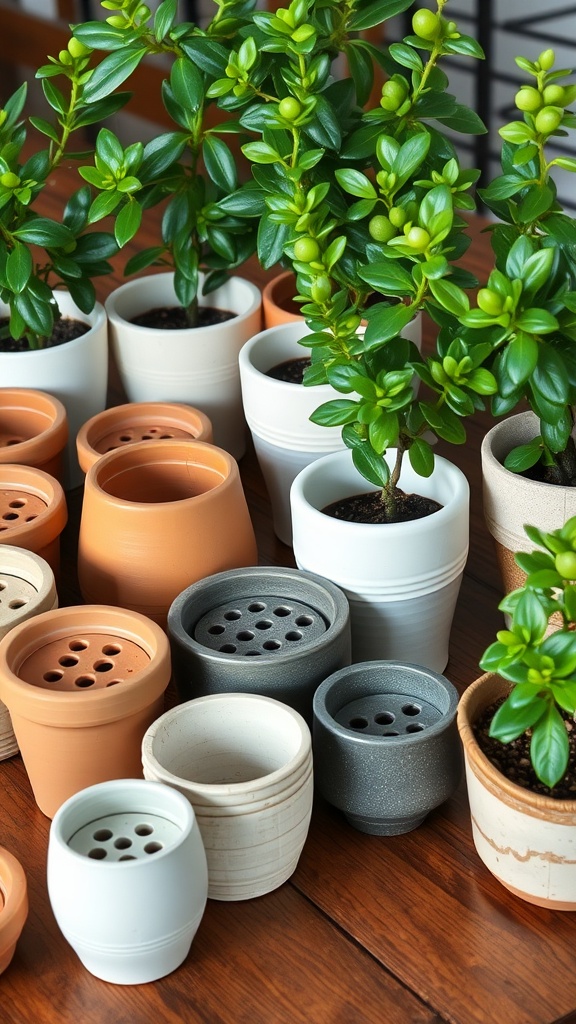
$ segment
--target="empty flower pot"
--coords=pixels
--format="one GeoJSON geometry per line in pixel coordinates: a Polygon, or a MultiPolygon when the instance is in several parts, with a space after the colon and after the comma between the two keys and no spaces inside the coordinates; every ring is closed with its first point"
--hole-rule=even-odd
{"type": "MultiPolygon", "coordinates": [[[[0,638],[25,619],[57,606],[58,601],[53,571],[46,561],[33,552],[8,545],[0,545],[0,638]]],[[[0,760],[10,757],[19,752],[7,707],[0,701],[0,760]]]]}
{"type": "Polygon", "coordinates": [[[84,472],[105,453],[120,447],[140,441],[165,439],[169,440],[182,439],[212,442],[212,427],[209,419],[203,412],[188,405],[168,402],[135,402],[109,408],[91,418],[81,427],[76,439],[79,463],[84,472]]]}
{"type": "Polygon", "coordinates": [[[120,608],[97,605],[60,608],[37,615],[12,629],[0,642],[0,697],[8,707],[17,740],[38,806],[49,818],[70,795],[85,787],[106,780],[127,777],[141,777],[140,744],[147,727],[163,710],[163,694],[170,679],[170,659],[168,639],[159,626],[144,616],[120,608]]]}
{"type": "Polygon", "coordinates": [[[24,388],[0,388],[0,462],[18,463],[38,468],[55,477],[59,482],[63,482],[65,450],[68,438],[68,421],[65,407],[57,398],[40,391],[24,388]]]}
{"type": "Polygon", "coordinates": [[[93,465],[86,476],[78,548],[78,572],[81,591],[86,601],[115,604],[142,612],[164,626],[170,604],[179,593],[193,582],[214,572],[255,563],[257,557],[256,542],[236,462],[227,452],[204,442],[180,440],[140,442],[108,452],[93,465]]]}
{"type": "Polygon", "coordinates": [[[27,884],[25,873],[20,863],[15,856],[5,849],[0,847],[0,974],[7,968],[12,960],[16,947],[17,942],[24,926],[28,912],[27,884]]]}
{"type": "Polygon", "coordinates": [[[40,469],[21,465],[0,463],[0,544],[7,544],[33,551],[46,560],[58,579],[60,559],[60,535],[67,521],[67,507],[64,492],[61,485],[54,477],[40,469]]]}
{"type": "Polygon", "coordinates": [[[317,787],[326,800],[343,812],[350,824],[361,832],[386,836],[406,833],[420,825],[428,813],[452,796],[461,778],[462,758],[456,722],[458,695],[454,686],[443,676],[417,665],[388,661],[371,661],[338,670],[319,686],[314,697],[314,756],[317,787]]]}
{"type": "Polygon", "coordinates": [[[86,968],[97,977],[116,984],[138,984],[159,979],[176,969],[187,956],[204,911],[207,897],[207,876],[206,859],[199,831],[190,803],[181,795],[168,787],[136,779],[123,779],[92,786],[71,797],[59,809],[50,827],[47,874],[49,897],[58,926],[86,968]]]}
{"type": "Polygon", "coordinates": [[[171,641],[174,679],[182,700],[219,692],[244,691],[272,697],[295,708],[311,724],[313,692],[325,677],[350,662],[350,634],[348,601],[341,590],[323,578],[291,568],[256,566],[215,574],[192,585],[175,598],[168,615],[168,630],[171,641]]]}
{"type": "Polygon", "coordinates": [[[203,839],[208,865],[208,897],[221,900],[240,900],[262,895],[278,887],[294,872],[307,835],[312,807],[313,784],[310,730],[298,712],[271,698],[241,692],[204,696],[172,708],[151,725],[143,739],[142,756],[145,778],[165,783],[185,794],[193,805],[203,839]]]}

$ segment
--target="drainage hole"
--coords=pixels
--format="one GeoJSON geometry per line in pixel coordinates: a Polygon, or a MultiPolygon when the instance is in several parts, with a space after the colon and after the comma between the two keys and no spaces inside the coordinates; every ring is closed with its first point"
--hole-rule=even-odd
{"type": "Polygon", "coordinates": [[[83,675],[76,678],[74,682],[77,687],[82,688],[88,688],[93,685],[95,681],[93,677],[87,675],[83,675]]]}
{"type": "Polygon", "coordinates": [[[12,446],[20,443],[24,439],[20,438],[14,438],[6,441],[6,446],[12,446]]]}
{"type": "Polygon", "coordinates": [[[35,520],[37,516],[35,515],[37,514],[33,514],[26,517],[25,522],[31,522],[35,520]]]}
{"type": "Polygon", "coordinates": [[[398,731],[389,730],[382,733],[383,737],[391,737],[398,736],[400,735],[398,731]]]}
{"type": "Polygon", "coordinates": [[[254,639],[254,633],[248,630],[243,630],[236,633],[236,638],[238,641],[245,642],[250,641],[254,639]]]}
{"type": "Polygon", "coordinates": [[[121,434],[123,435],[120,435],[119,440],[122,442],[130,442],[132,439],[132,435],[125,434],[121,434]]]}
{"type": "Polygon", "coordinates": [[[45,682],[51,683],[55,683],[61,680],[63,673],[55,670],[47,671],[42,677],[45,682]]]}
{"type": "Polygon", "coordinates": [[[259,612],[264,611],[266,606],[264,603],[255,601],[248,605],[248,611],[255,613],[259,612]]]}
{"type": "Polygon", "coordinates": [[[402,707],[402,713],[407,716],[414,717],[421,713],[421,707],[414,704],[407,704],[402,707]]]}
{"type": "Polygon", "coordinates": [[[130,861],[138,859],[133,855],[131,854],[126,854],[128,855],[123,855],[118,858],[118,862],[130,861]]]}
{"type": "Polygon", "coordinates": [[[118,837],[114,842],[114,847],[117,849],[129,849],[132,845],[132,840],[127,837],[118,837]]]}
{"type": "Polygon", "coordinates": [[[175,435],[168,433],[164,433],[160,435],[160,439],[170,439],[175,435]]]}
{"type": "Polygon", "coordinates": [[[151,835],[154,830],[152,826],[144,823],[139,825],[135,826],[134,830],[135,834],[141,837],[151,835]]]}
{"type": "Polygon", "coordinates": [[[96,661],[93,666],[95,672],[103,673],[111,670],[115,667],[111,661],[96,661]]]}
{"type": "Polygon", "coordinates": [[[149,433],[147,434],[145,434],[141,435],[141,440],[146,441],[144,440],[149,440],[153,439],[153,436],[149,433]]]}
{"type": "Polygon", "coordinates": [[[107,681],[106,686],[107,687],[117,685],[123,680],[110,680],[112,681],[107,681]]]}
{"type": "Polygon", "coordinates": [[[234,654],[237,650],[236,646],[232,644],[223,644],[219,649],[220,652],[234,654]]]}
{"type": "Polygon", "coordinates": [[[251,657],[260,656],[261,652],[258,650],[249,650],[244,652],[244,656],[249,657],[251,657]]]}
{"type": "Polygon", "coordinates": [[[88,857],[92,859],[101,860],[105,859],[107,856],[107,851],[101,848],[94,848],[88,852],[88,857]]]}
{"type": "Polygon", "coordinates": [[[0,591],[4,590],[5,589],[7,584],[3,581],[0,580],[0,591]]]}
{"type": "Polygon", "coordinates": [[[407,726],[406,731],[408,733],[416,733],[424,730],[424,725],[421,723],[412,723],[407,726]]]}
{"type": "Polygon", "coordinates": [[[313,624],[314,620],[311,616],[305,615],[299,615],[295,620],[295,624],[300,627],[305,627],[309,626],[313,624]]]}
{"type": "Polygon", "coordinates": [[[395,720],[395,715],[390,712],[384,712],[374,715],[374,721],[379,725],[383,725],[392,724],[395,720]]]}
{"type": "Polygon", "coordinates": [[[121,653],[121,646],[118,644],[105,644],[102,648],[102,654],[107,657],[110,658],[117,656],[121,653]]]}
{"type": "Polygon", "coordinates": [[[73,640],[69,642],[68,646],[71,651],[82,651],[87,649],[88,645],[87,641],[81,640],[73,640]]]}
{"type": "Polygon", "coordinates": [[[8,607],[13,610],[17,610],[25,606],[28,602],[23,599],[15,599],[10,601],[8,607]]]}
{"type": "Polygon", "coordinates": [[[228,621],[235,621],[241,618],[242,613],[238,610],[230,610],[225,612],[223,617],[228,621]]]}
{"type": "Polygon", "coordinates": [[[58,659],[58,662],[63,668],[72,667],[78,664],[79,658],[73,655],[64,655],[58,659]]]}
{"type": "Polygon", "coordinates": [[[5,513],[2,517],[4,521],[13,521],[18,519],[19,517],[18,513],[12,512],[14,513],[5,513]]]}
{"type": "Polygon", "coordinates": [[[109,829],[104,829],[104,828],[96,831],[93,835],[94,841],[99,842],[105,842],[111,839],[113,834],[109,829]]]}
{"type": "Polygon", "coordinates": [[[25,506],[26,502],[22,499],[15,499],[10,502],[9,501],[8,507],[11,508],[22,508],[25,506]]]}
{"type": "Polygon", "coordinates": [[[279,650],[282,645],[280,641],[275,639],[271,639],[266,641],[262,645],[264,649],[268,651],[272,651],[279,650]]]}
{"type": "Polygon", "coordinates": [[[220,635],[225,632],[225,627],[221,624],[216,624],[208,628],[208,633],[211,635],[220,635]]]}
{"type": "Polygon", "coordinates": [[[162,850],[163,847],[161,843],[157,842],[151,842],[144,845],[144,852],[148,854],[153,854],[162,850]]]}
{"type": "Polygon", "coordinates": [[[369,723],[367,719],[362,717],[353,717],[349,722],[349,727],[356,730],[366,729],[369,723]]]}
{"type": "Polygon", "coordinates": [[[286,606],[279,606],[273,610],[273,614],[279,617],[286,617],[290,615],[292,610],[286,606]]]}
{"type": "Polygon", "coordinates": [[[261,630],[266,630],[272,627],[273,623],[268,620],[260,620],[255,623],[255,628],[261,630]]]}
{"type": "Polygon", "coordinates": [[[297,630],[289,630],[285,635],[285,639],[292,642],[296,642],[302,640],[302,633],[297,630]]]}

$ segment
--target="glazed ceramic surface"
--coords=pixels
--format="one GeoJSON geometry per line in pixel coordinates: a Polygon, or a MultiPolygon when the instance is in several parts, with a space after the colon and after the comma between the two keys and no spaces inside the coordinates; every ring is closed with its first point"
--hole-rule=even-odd
{"type": "Polygon", "coordinates": [[[10,388],[0,387],[0,463],[18,463],[38,468],[55,477],[60,483],[64,483],[64,460],[68,436],[68,422],[65,406],[56,398],[43,392],[28,388],[10,388]]]}

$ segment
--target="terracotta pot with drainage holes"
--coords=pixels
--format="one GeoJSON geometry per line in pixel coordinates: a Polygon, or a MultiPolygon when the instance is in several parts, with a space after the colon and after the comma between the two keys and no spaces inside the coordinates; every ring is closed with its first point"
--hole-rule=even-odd
{"type": "Polygon", "coordinates": [[[140,744],[145,731],[163,709],[163,695],[170,678],[169,640],[159,626],[144,616],[116,607],[90,605],[61,608],[39,614],[15,627],[0,642],[0,697],[9,709],[14,731],[38,806],[50,818],[63,801],[82,788],[105,780],[126,777],[141,777],[140,744]]]}
{"type": "Polygon", "coordinates": [[[13,854],[0,846],[0,974],[8,967],[12,960],[18,939],[24,926],[28,913],[27,881],[25,873],[20,863],[13,854]]]}
{"type": "Polygon", "coordinates": [[[60,535],[67,521],[67,507],[64,492],[59,482],[49,474],[36,468],[14,464],[0,464],[0,543],[20,547],[34,552],[46,560],[58,579],[60,556],[60,535]]]}
{"type": "Polygon", "coordinates": [[[22,388],[0,388],[0,462],[18,463],[38,468],[50,474],[63,484],[65,450],[68,438],[68,421],[65,407],[57,398],[37,390],[22,388]]]}
{"type": "Polygon", "coordinates": [[[79,463],[84,472],[105,453],[118,447],[144,440],[173,439],[199,440],[211,443],[213,439],[212,426],[208,417],[201,411],[185,404],[164,402],[135,402],[109,408],[93,417],[82,426],[76,438],[79,463]]]}
{"type": "Polygon", "coordinates": [[[351,825],[365,833],[386,836],[406,833],[420,825],[428,813],[449,798],[457,788],[462,772],[462,758],[456,722],[458,695],[456,689],[445,677],[421,666],[391,661],[374,661],[357,664],[337,671],[319,686],[314,696],[313,740],[317,788],[327,801],[342,811],[351,825]]]}
{"type": "MultiPolygon", "coordinates": [[[[0,638],[4,636],[22,621],[40,613],[55,608],[58,601],[53,571],[46,561],[34,553],[23,549],[3,544],[0,548],[0,638]]],[[[0,701],[0,761],[18,753],[18,746],[14,734],[8,709],[0,701]]]]}
{"type": "Polygon", "coordinates": [[[192,585],[175,598],[168,615],[168,630],[171,641],[174,679],[182,700],[219,692],[245,691],[275,698],[295,708],[311,724],[313,691],[327,675],[350,662],[350,634],[348,602],[342,591],[325,579],[296,569],[256,566],[215,574],[192,585]]]}
{"type": "Polygon", "coordinates": [[[47,870],[48,893],[58,926],[88,971],[105,981],[118,984],[139,984],[160,979],[178,967],[186,957],[205,910],[207,894],[206,858],[197,822],[188,800],[170,787],[135,779],[123,779],[94,785],[69,798],[59,809],[50,828],[47,870]]]}

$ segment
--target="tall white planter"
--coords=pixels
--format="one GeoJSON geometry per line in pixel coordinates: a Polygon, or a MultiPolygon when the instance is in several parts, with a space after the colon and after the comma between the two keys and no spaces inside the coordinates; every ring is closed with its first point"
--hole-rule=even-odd
{"type": "MultiPolygon", "coordinates": [[[[67,292],[55,291],[55,298],[63,315],[88,323],[91,327],[84,335],[60,345],[39,350],[0,353],[0,386],[5,387],[17,387],[34,388],[47,392],[60,400],[66,408],[69,430],[64,484],[66,489],[77,487],[83,483],[84,475],[79,465],[76,450],[76,435],[85,421],[106,407],[108,376],[107,320],[104,307],[98,302],[91,314],[86,315],[76,306],[67,292]]],[[[0,305],[0,317],[8,314],[8,307],[0,305]]]]}
{"type": "MultiPolygon", "coordinates": [[[[415,663],[441,673],[447,664],[450,629],[469,547],[469,486],[464,474],[447,460],[436,456],[433,474],[427,480],[416,475],[406,459],[399,482],[403,491],[420,493],[436,500],[444,507],[430,516],[405,523],[375,525],[344,522],[323,514],[322,509],[336,500],[372,489],[353,466],[349,450],[326,455],[300,472],[291,488],[294,554],[298,567],[328,578],[343,589],[350,603],[353,662],[385,659],[415,663]]],[[[387,455],[391,465],[395,456],[394,450],[387,455]]]]}
{"type": "MultiPolygon", "coordinates": [[[[109,317],[111,346],[123,386],[130,402],[182,402],[195,406],[208,416],[213,426],[215,444],[239,459],[245,452],[245,424],[242,406],[237,356],[243,344],[261,329],[261,295],[259,289],[243,278],[231,277],[225,285],[206,296],[200,296],[200,304],[228,310],[235,314],[234,319],[219,324],[191,329],[163,331],[131,324],[130,319],[156,307],[173,307],[179,305],[174,290],[172,272],[136,278],[115,290],[106,301],[106,310],[109,317]]],[[[200,289],[203,278],[200,274],[200,289]]]]}

